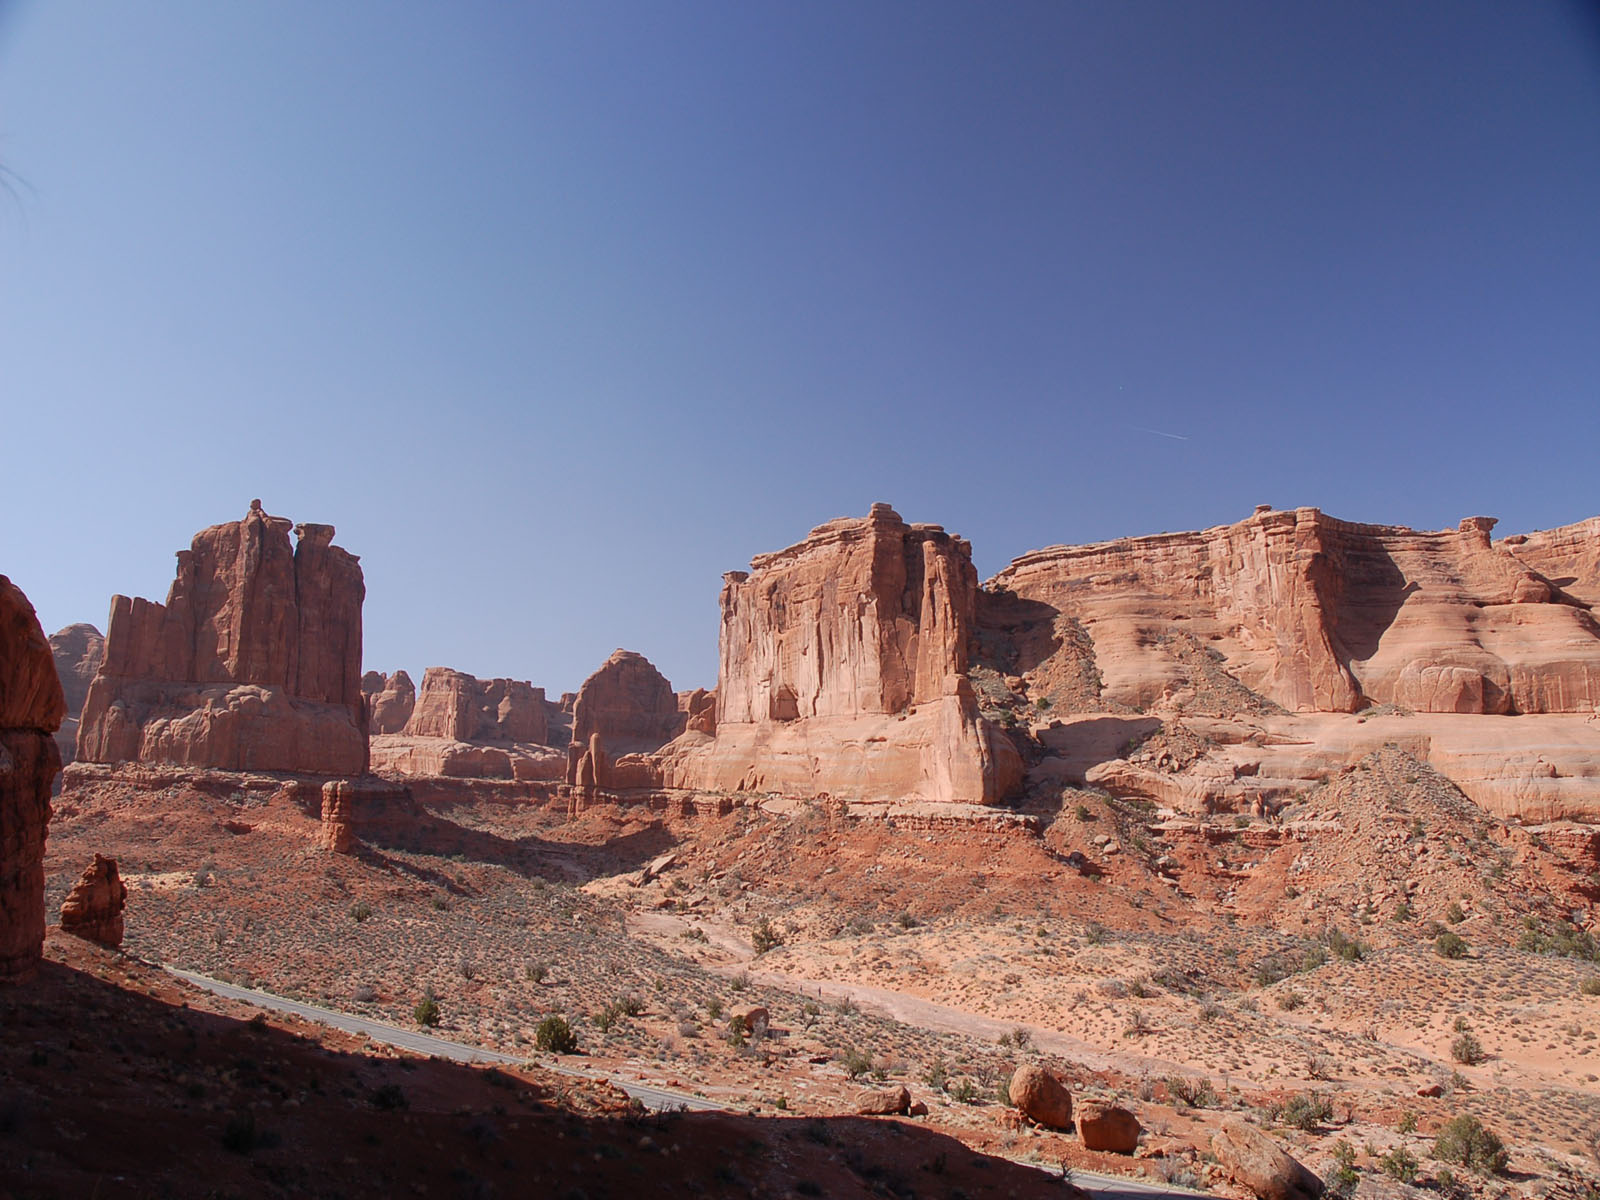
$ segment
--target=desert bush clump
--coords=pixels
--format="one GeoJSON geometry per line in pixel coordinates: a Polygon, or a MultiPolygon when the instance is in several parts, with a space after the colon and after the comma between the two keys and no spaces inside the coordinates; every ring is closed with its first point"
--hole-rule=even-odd
{"type": "Polygon", "coordinates": [[[1474,1116],[1465,1114],[1451,1119],[1439,1132],[1436,1138],[1433,1153],[1434,1157],[1445,1162],[1458,1164],[1480,1172],[1497,1173],[1503,1171],[1508,1161],[1509,1155],[1501,1139],[1489,1130],[1474,1116]]]}
{"type": "Polygon", "coordinates": [[[413,1017],[417,1024],[426,1027],[434,1027],[438,1025],[442,1015],[441,1008],[437,1000],[430,990],[425,994],[413,1009],[413,1017]]]}
{"type": "Polygon", "coordinates": [[[840,1063],[849,1079],[854,1080],[871,1071],[872,1067],[872,1061],[870,1055],[853,1047],[849,1047],[840,1055],[840,1063]]]}
{"type": "Polygon", "coordinates": [[[1177,1103],[1193,1108],[1201,1109],[1216,1106],[1217,1097],[1209,1080],[1202,1078],[1190,1079],[1174,1074],[1167,1079],[1166,1084],[1169,1096],[1177,1103]]]}
{"type": "Polygon", "coordinates": [[[358,902],[351,907],[349,914],[356,923],[363,923],[372,916],[373,911],[370,905],[365,902],[358,902]]]}
{"type": "Polygon", "coordinates": [[[1460,904],[1456,901],[1452,901],[1445,911],[1445,920],[1451,924],[1460,924],[1465,918],[1465,914],[1460,904]]]}
{"type": "Polygon", "coordinates": [[[1281,1124],[1307,1132],[1313,1131],[1322,1123],[1332,1119],[1333,1107],[1330,1099],[1322,1093],[1307,1092],[1293,1096],[1275,1111],[1274,1116],[1281,1124]]]}
{"type": "Polygon", "coordinates": [[[543,1051],[559,1054],[569,1054],[575,1052],[578,1046],[577,1037],[564,1016],[554,1014],[544,1018],[536,1028],[535,1038],[536,1044],[543,1051]]]}
{"type": "Polygon", "coordinates": [[[1435,952],[1441,957],[1448,959],[1461,959],[1467,955],[1469,948],[1468,943],[1452,930],[1443,930],[1434,941],[1435,952]]]}
{"type": "Polygon", "coordinates": [[[1484,1050],[1478,1039],[1469,1030],[1461,1033],[1452,1041],[1451,1048],[1452,1058],[1459,1063],[1470,1065],[1482,1062],[1485,1056],[1484,1050]]]}
{"type": "Polygon", "coordinates": [[[771,924],[768,918],[763,917],[752,930],[752,943],[755,954],[759,956],[784,944],[784,938],[781,932],[771,924]]]}
{"type": "Polygon", "coordinates": [[[1340,959],[1351,962],[1359,961],[1365,958],[1368,952],[1368,947],[1358,939],[1350,938],[1337,928],[1328,928],[1325,939],[1329,950],[1340,959]]]}
{"type": "Polygon", "coordinates": [[[1391,1178],[1401,1183],[1409,1185],[1415,1183],[1418,1172],[1418,1159],[1402,1146],[1396,1146],[1380,1158],[1378,1164],[1381,1170],[1391,1178]]]}
{"type": "Polygon", "coordinates": [[[1579,988],[1580,994],[1588,996],[1600,996],[1600,976],[1589,976],[1580,981],[1579,988]]]}
{"type": "Polygon", "coordinates": [[[728,1044],[736,1048],[744,1046],[748,1040],[749,1030],[745,1017],[740,1014],[736,1014],[729,1018],[725,1037],[728,1044]]]}
{"type": "Polygon", "coordinates": [[[1335,1145],[1332,1152],[1336,1167],[1325,1180],[1326,1192],[1336,1197],[1346,1198],[1354,1193],[1360,1182],[1359,1172],[1355,1168],[1355,1150],[1346,1139],[1341,1138],[1335,1145]]]}

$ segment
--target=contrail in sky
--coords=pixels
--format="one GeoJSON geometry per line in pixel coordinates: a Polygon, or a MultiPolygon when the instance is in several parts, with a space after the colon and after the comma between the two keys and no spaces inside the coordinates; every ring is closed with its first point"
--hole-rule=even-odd
{"type": "Polygon", "coordinates": [[[1186,435],[1182,435],[1144,427],[1129,427],[1133,430],[1167,438],[1177,440],[1186,441],[1191,439],[1186,435]]]}

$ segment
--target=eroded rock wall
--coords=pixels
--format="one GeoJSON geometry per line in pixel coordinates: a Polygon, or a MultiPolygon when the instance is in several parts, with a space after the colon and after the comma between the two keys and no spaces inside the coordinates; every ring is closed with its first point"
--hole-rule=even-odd
{"type": "Polygon", "coordinates": [[[361,685],[361,609],[365,589],[357,557],[332,544],[333,526],[293,525],[298,544],[290,546],[291,522],[265,513],[257,500],[243,520],[214,526],[196,535],[189,550],[178,552],[178,572],[165,604],[113,596],[104,661],[89,689],[80,723],[77,751],[83,761],[167,763],[235,770],[273,770],[335,775],[359,775],[366,767],[366,711],[361,685]]]}
{"type": "Polygon", "coordinates": [[[50,793],[62,761],[53,735],[66,715],[66,704],[50,645],[27,598],[9,579],[0,575],[0,981],[25,979],[35,971],[41,955],[44,933],[44,847],[50,812],[50,793]]]}

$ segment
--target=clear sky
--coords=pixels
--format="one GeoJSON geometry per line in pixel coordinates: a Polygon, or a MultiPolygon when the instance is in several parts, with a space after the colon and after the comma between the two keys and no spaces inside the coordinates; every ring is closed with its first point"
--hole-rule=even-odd
{"type": "Polygon", "coordinates": [[[243,516],[252,497],[293,520],[331,523],[365,568],[367,667],[448,666],[570,690],[618,645],[645,652],[680,688],[714,683],[719,575],[877,500],[970,537],[983,576],[1030,548],[1237,521],[1258,502],[1428,528],[1495,514],[1502,533],[1572,522],[1600,511],[1600,17],[1577,0],[943,3],[927,0],[568,3],[0,0],[0,379],[0,567],[32,597],[47,628],[104,619],[112,592],[164,598],[178,550],[202,527],[243,516]]]}

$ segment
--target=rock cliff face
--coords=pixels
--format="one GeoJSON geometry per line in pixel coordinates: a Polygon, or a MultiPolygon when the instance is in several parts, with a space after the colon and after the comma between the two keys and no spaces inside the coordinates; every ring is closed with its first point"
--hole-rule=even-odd
{"type": "Polygon", "coordinates": [[[68,626],[50,636],[49,640],[67,705],[67,715],[55,736],[65,764],[73,761],[79,719],[90,685],[104,658],[104,638],[93,625],[80,623],[68,626]]]}
{"type": "Polygon", "coordinates": [[[683,730],[685,718],[669,682],[643,655],[619,648],[581,686],[574,701],[571,741],[588,745],[593,734],[600,734],[609,754],[655,751],[683,730]]]}
{"type": "Polygon", "coordinates": [[[52,785],[62,763],[53,735],[66,715],[66,704],[50,646],[27,599],[6,577],[0,575],[0,981],[24,979],[34,973],[40,958],[44,934],[44,849],[52,785]]]}
{"type": "Polygon", "coordinates": [[[767,790],[868,799],[992,803],[1013,790],[1021,779],[1021,761],[1010,739],[981,717],[966,673],[976,600],[976,579],[967,543],[934,525],[908,525],[887,505],[878,504],[865,518],[836,520],[816,528],[803,543],[753,559],[751,571],[725,575],[713,737],[691,731],[663,752],[663,779],[671,785],[721,790],[767,790]]]}
{"type": "Polygon", "coordinates": [[[445,738],[461,742],[502,740],[542,744],[546,739],[548,729],[544,691],[528,683],[509,679],[479,680],[468,674],[441,667],[427,668],[414,708],[403,730],[408,736],[445,738]]]}
{"type": "Polygon", "coordinates": [[[257,500],[243,520],[204,529],[179,556],[177,576],[165,604],[113,596],[104,661],[89,690],[79,728],[78,758],[93,762],[139,761],[243,770],[272,770],[337,775],[359,775],[366,767],[365,705],[361,688],[361,610],[365,586],[357,558],[332,544],[333,526],[305,524],[293,527],[298,545],[290,546],[290,521],[265,514],[257,500]]]}
{"type": "Polygon", "coordinates": [[[980,602],[980,625],[1008,649],[1003,664],[1028,697],[1051,711],[1038,736],[1049,755],[1042,768],[1179,809],[1258,811],[1301,793],[1388,742],[1398,742],[1451,778],[1473,801],[1501,815],[1540,820],[1600,814],[1600,750],[1594,720],[1600,705],[1600,627],[1590,606],[1600,602],[1600,520],[1494,541],[1492,518],[1468,517],[1454,530],[1429,532],[1340,521],[1309,507],[1287,512],[1262,508],[1246,521],[1201,531],[1037,551],[1021,557],[994,578],[980,602]],[[1106,752],[1101,726],[1123,744],[1180,721],[1202,749],[1190,755],[1106,752]]]}
{"type": "Polygon", "coordinates": [[[386,678],[377,672],[368,672],[363,678],[363,690],[366,700],[369,734],[376,735],[402,733],[414,712],[416,703],[416,688],[408,674],[402,669],[386,678]]]}
{"type": "Polygon", "coordinates": [[[1348,712],[1389,703],[1420,712],[1503,714],[1592,712],[1600,700],[1600,631],[1584,597],[1599,592],[1595,522],[1522,538],[1491,541],[1492,518],[1468,518],[1454,531],[1419,532],[1401,527],[1353,524],[1304,508],[1292,511],[1261,511],[1246,521],[1203,531],[1042,550],[1019,558],[991,583],[1081,624],[1090,634],[1106,700],[1131,707],[1183,699],[1195,682],[1184,651],[1196,643],[1247,689],[1291,712],[1348,712]]]}

